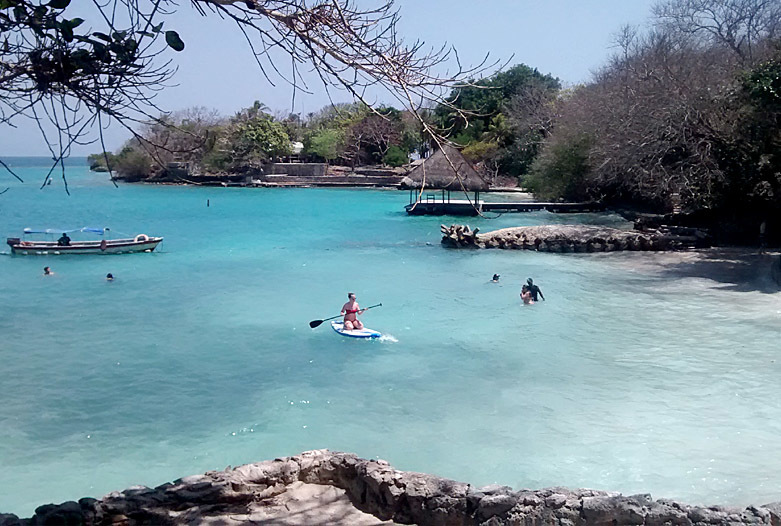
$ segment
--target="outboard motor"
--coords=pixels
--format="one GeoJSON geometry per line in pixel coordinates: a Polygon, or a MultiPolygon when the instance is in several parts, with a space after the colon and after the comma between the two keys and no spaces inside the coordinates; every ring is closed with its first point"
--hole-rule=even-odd
{"type": "Polygon", "coordinates": [[[20,238],[7,238],[7,244],[12,247],[16,245],[20,244],[21,240],[20,238]]]}

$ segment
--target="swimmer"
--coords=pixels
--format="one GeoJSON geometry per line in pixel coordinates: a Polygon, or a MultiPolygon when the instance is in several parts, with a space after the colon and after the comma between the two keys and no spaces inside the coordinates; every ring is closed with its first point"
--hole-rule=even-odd
{"type": "Polygon", "coordinates": [[[43,272],[45,276],[49,276],[54,274],[51,270],[49,266],[45,266],[47,267],[44,267],[43,272]]]}
{"type": "Polygon", "coordinates": [[[538,296],[545,302],[545,298],[538,286],[533,284],[533,278],[528,278],[527,280],[528,288],[532,298],[535,302],[539,301],[538,296]]]}
{"type": "Polygon", "coordinates": [[[500,277],[500,275],[498,274],[494,274],[491,281],[494,282],[498,282],[500,277]]]}
{"type": "Polygon", "coordinates": [[[109,281],[113,281],[114,279],[114,277],[112,273],[108,273],[106,276],[106,280],[109,281]]]}
{"type": "Polygon", "coordinates": [[[525,305],[529,305],[534,304],[534,301],[528,285],[523,285],[522,288],[520,296],[522,298],[523,302],[525,305]]]}
{"type": "Polygon", "coordinates": [[[363,324],[357,319],[357,315],[361,315],[364,311],[360,309],[354,293],[350,292],[348,295],[348,302],[343,305],[340,314],[344,314],[344,330],[358,330],[363,329],[363,324]]]}

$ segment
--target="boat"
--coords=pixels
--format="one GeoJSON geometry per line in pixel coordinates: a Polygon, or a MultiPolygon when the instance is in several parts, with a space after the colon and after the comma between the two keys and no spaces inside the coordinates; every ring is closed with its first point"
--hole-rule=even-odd
{"type": "Polygon", "coordinates": [[[38,235],[59,235],[63,233],[73,233],[77,232],[97,234],[103,236],[109,233],[110,228],[96,228],[85,227],[77,229],[34,229],[28,228],[24,229],[22,238],[7,238],[6,243],[10,246],[12,254],[25,255],[55,255],[78,254],[112,254],[142,252],[152,252],[163,241],[162,237],[149,236],[145,234],[139,234],[133,237],[114,239],[107,239],[91,241],[77,241],[73,240],[67,245],[61,245],[56,241],[46,241],[28,240],[23,236],[38,235]]]}
{"type": "Polygon", "coordinates": [[[362,339],[369,339],[378,338],[382,336],[380,332],[364,327],[363,329],[345,330],[342,321],[332,321],[331,325],[334,331],[343,336],[362,339]]]}

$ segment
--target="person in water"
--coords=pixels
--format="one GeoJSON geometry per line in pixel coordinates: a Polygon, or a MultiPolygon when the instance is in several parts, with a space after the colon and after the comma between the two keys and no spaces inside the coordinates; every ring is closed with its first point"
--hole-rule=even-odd
{"type": "Polygon", "coordinates": [[[533,283],[533,279],[528,277],[527,282],[528,289],[531,294],[532,299],[535,301],[539,301],[538,297],[544,301],[545,299],[539,287],[533,283]]]}
{"type": "Polygon", "coordinates": [[[522,288],[520,296],[522,299],[524,304],[526,305],[530,305],[534,303],[534,301],[528,285],[523,285],[522,288]]]}
{"type": "Polygon", "coordinates": [[[357,319],[357,315],[361,315],[364,311],[360,309],[359,304],[357,303],[355,294],[351,292],[348,295],[348,302],[343,305],[341,312],[344,316],[344,330],[358,330],[363,329],[363,324],[357,319]]]}
{"type": "Polygon", "coordinates": [[[491,281],[494,282],[498,282],[500,277],[500,275],[498,274],[494,274],[491,281]]]}
{"type": "Polygon", "coordinates": [[[109,281],[113,281],[114,279],[114,277],[112,273],[108,273],[106,276],[106,280],[109,281]]]}
{"type": "Polygon", "coordinates": [[[68,233],[63,233],[61,237],[58,240],[58,246],[70,246],[71,240],[67,234],[68,233]]]}
{"type": "Polygon", "coordinates": [[[49,276],[54,274],[51,270],[49,266],[45,266],[43,270],[45,276],[49,276]]]}

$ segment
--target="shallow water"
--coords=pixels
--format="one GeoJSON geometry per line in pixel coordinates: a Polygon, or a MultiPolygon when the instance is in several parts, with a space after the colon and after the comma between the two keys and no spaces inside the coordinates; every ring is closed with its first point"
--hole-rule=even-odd
{"type": "MultiPolygon", "coordinates": [[[[113,185],[77,166],[69,168],[72,196],[66,196],[59,181],[39,191],[42,167],[17,166],[28,184],[7,183],[12,188],[0,198],[0,234],[16,235],[25,227],[109,226],[117,232],[165,235],[161,253],[111,256],[34,257],[0,256],[0,467],[0,511],[29,515],[38,504],[103,494],[135,484],[155,485],[182,476],[324,447],[387,460],[399,469],[425,471],[479,485],[494,483],[531,488],[558,485],[655,494],[694,503],[758,504],[781,499],[781,361],[778,355],[781,299],[753,269],[659,254],[559,255],[527,252],[451,251],[439,247],[439,224],[459,219],[406,217],[404,192],[318,189],[244,189],[113,185]],[[355,290],[362,305],[384,303],[364,316],[365,324],[390,335],[382,342],[355,341],[335,335],[327,324],[310,331],[308,321],[337,314],[348,290],[355,290]],[[534,277],[548,301],[522,308],[517,290],[528,275],[534,277]],[[503,276],[497,285],[487,282],[495,271],[503,276]],[[108,271],[118,278],[111,284],[102,279],[108,271]],[[40,275],[47,264],[56,276],[40,275]]],[[[582,221],[623,225],[616,216],[569,216],[534,212],[467,221],[483,231],[521,224],[582,221]]]]}

